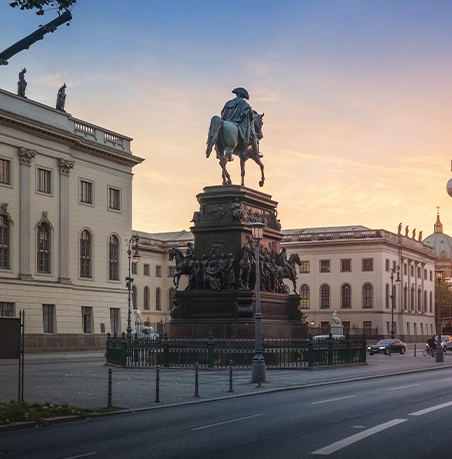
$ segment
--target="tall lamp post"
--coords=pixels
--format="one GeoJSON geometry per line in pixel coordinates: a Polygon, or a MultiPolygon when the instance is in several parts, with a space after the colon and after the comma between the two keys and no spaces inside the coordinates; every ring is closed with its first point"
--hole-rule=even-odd
{"type": "Polygon", "coordinates": [[[442,342],[441,337],[442,332],[441,327],[441,313],[440,292],[441,280],[443,276],[443,270],[435,270],[435,274],[438,281],[437,288],[437,330],[436,328],[437,339],[436,362],[443,362],[442,342]]]}
{"type": "Polygon", "coordinates": [[[391,302],[391,328],[390,333],[392,341],[395,337],[394,317],[395,299],[394,278],[394,274],[396,271],[397,275],[397,279],[396,277],[395,282],[396,285],[400,285],[401,281],[399,275],[400,269],[399,265],[394,268],[390,269],[391,291],[391,296],[390,294],[391,302]]]}
{"type": "Polygon", "coordinates": [[[260,222],[254,222],[251,224],[252,232],[252,236],[255,242],[255,282],[256,300],[255,323],[255,354],[252,361],[252,382],[254,383],[266,380],[265,373],[265,360],[263,355],[262,340],[262,318],[260,300],[260,262],[259,258],[260,252],[260,241],[263,236],[263,229],[265,225],[260,222]]]}
{"type": "Polygon", "coordinates": [[[127,341],[131,341],[132,337],[131,318],[131,295],[133,280],[131,277],[131,259],[135,263],[139,262],[140,258],[140,255],[138,251],[138,235],[134,235],[127,241],[128,247],[127,253],[128,255],[128,275],[126,278],[126,285],[128,289],[128,308],[127,331],[127,341]],[[132,249],[131,247],[134,242],[135,244],[135,251],[132,257],[132,249]]]}

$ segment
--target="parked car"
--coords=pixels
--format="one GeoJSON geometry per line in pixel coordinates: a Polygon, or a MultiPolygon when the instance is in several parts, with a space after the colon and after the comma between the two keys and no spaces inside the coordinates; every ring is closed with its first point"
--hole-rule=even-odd
{"type": "Polygon", "coordinates": [[[159,338],[159,334],[155,332],[154,328],[151,326],[147,326],[143,324],[137,324],[136,326],[136,330],[137,338],[140,339],[158,340],[159,338]]]}
{"type": "Polygon", "coordinates": [[[377,342],[376,344],[367,346],[367,350],[370,355],[377,353],[381,353],[388,354],[390,349],[391,353],[394,352],[402,354],[406,353],[407,347],[406,343],[398,339],[384,339],[377,342]]]}

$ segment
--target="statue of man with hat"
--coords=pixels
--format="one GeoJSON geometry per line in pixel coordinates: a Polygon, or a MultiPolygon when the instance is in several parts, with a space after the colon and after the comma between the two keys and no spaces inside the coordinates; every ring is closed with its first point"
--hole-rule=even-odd
{"type": "Polygon", "coordinates": [[[230,121],[235,123],[238,128],[240,136],[245,144],[247,146],[251,144],[253,148],[253,154],[254,158],[259,158],[263,156],[259,151],[258,141],[254,129],[254,125],[252,121],[254,117],[254,111],[246,100],[249,100],[249,95],[246,89],[239,86],[232,91],[236,96],[235,98],[227,101],[221,113],[221,117],[223,121],[230,121]]]}

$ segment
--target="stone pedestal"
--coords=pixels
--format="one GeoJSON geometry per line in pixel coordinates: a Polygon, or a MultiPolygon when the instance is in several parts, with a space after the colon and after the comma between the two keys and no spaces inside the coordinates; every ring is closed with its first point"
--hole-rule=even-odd
{"type": "MultiPolygon", "coordinates": [[[[236,281],[227,286],[223,284],[219,290],[214,289],[209,285],[197,285],[190,290],[175,292],[175,304],[171,311],[172,320],[169,325],[169,337],[174,338],[207,338],[210,331],[217,338],[254,338],[255,285],[254,272],[249,277],[249,282],[246,276],[239,278],[242,250],[248,238],[252,237],[251,223],[258,221],[265,224],[261,253],[279,255],[282,236],[280,232],[281,227],[277,215],[277,202],[273,201],[269,195],[243,186],[208,186],[197,197],[200,207],[193,215],[191,230],[194,236],[194,254],[197,260],[233,259],[233,271],[236,281]]],[[[267,338],[307,338],[307,326],[303,325],[302,314],[299,308],[300,296],[274,292],[272,286],[262,284],[260,292],[263,334],[267,338]]]]}
{"type": "Polygon", "coordinates": [[[331,334],[334,335],[343,335],[343,325],[340,325],[332,324],[330,330],[331,334]]]}

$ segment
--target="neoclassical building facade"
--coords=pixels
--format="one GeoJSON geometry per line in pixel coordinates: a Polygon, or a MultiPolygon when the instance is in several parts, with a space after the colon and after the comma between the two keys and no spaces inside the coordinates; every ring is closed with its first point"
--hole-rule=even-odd
{"type": "Polygon", "coordinates": [[[18,317],[20,310],[25,313],[25,345],[27,350],[82,349],[98,348],[103,342],[106,332],[123,330],[127,319],[125,279],[128,271],[124,248],[131,234],[132,190],[132,168],[143,160],[133,155],[130,149],[130,138],[73,117],[69,114],[0,89],[0,315],[18,317]]]}

